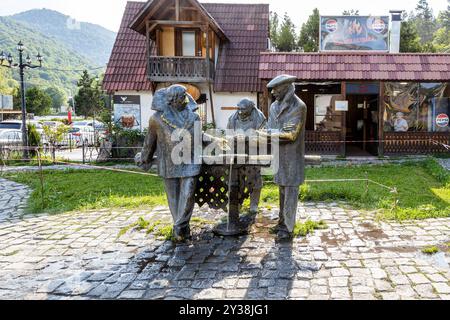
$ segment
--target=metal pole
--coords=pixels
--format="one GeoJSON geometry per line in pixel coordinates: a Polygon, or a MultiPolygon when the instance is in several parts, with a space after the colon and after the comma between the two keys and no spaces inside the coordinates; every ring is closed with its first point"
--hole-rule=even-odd
{"type": "Polygon", "coordinates": [[[24,70],[25,66],[23,64],[23,53],[20,49],[19,52],[19,64],[20,74],[21,96],[21,100],[22,122],[22,143],[24,148],[23,151],[23,157],[24,159],[28,159],[28,149],[27,151],[28,143],[27,131],[26,118],[27,114],[26,109],[25,89],[24,80],[24,70]]]}

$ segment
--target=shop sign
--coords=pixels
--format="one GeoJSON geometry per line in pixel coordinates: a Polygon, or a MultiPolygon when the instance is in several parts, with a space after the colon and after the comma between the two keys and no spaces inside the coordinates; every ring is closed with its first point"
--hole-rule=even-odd
{"type": "Polygon", "coordinates": [[[348,101],[336,101],[335,106],[335,110],[338,111],[348,111],[348,101]]]}

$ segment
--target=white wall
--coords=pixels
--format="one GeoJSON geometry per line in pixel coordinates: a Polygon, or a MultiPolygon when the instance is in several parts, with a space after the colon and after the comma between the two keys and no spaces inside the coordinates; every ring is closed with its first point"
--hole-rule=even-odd
{"type": "MultiPolygon", "coordinates": [[[[225,129],[228,123],[228,119],[235,111],[226,110],[222,110],[222,107],[236,107],[239,101],[245,98],[252,100],[257,106],[257,93],[244,92],[238,93],[230,93],[218,92],[213,94],[213,101],[215,113],[216,124],[218,128],[225,129]]],[[[208,102],[208,122],[212,121],[211,116],[210,105],[208,102]]]]}
{"type": "MultiPolygon", "coordinates": [[[[257,106],[257,93],[244,92],[238,93],[213,92],[213,101],[215,114],[216,124],[218,128],[226,129],[228,118],[236,111],[222,110],[222,107],[236,107],[239,101],[244,98],[248,98],[254,101],[257,106]]],[[[151,116],[154,112],[151,108],[153,96],[150,91],[119,91],[114,94],[117,95],[141,95],[141,112],[142,128],[145,129],[148,127],[148,123],[151,116]]],[[[198,86],[202,93],[206,93],[208,98],[207,107],[208,122],[212,121],[211,105],[210,104],[208,87],[205,85],[198,85],[198,86]]]]}

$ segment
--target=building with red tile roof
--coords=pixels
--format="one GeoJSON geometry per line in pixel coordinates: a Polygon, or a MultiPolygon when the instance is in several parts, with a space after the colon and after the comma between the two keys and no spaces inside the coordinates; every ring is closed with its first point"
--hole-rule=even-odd
{"type": "Polygon", "coordinates": [[[127,2],[122,22],[106,71],[103,88],[116,96],[124,98],[115,101],[137,101],[135,107],[139,107],[140,117],[143,129],[151,114],[150,108],[154,91],[174,83],[186,83],[196,96],[204,122],[215,122],[218,127],[225,127],[228,119],[240,99],[249,97],[267,114],[271,100],[265,84],[280,73],[297,76],[297,93],[308,105],[307,134],[307,151],[314,154],[371,155],[448,152],[446,146],[450,145],[450,128],[447,120],[450,115],[450,54],[420,53],[395,53],[371,51],[353,51],[302,53],[269,52],[269,8],[268,4],[200,3],[195,0],[155,0],[146,2],[127,2]]]}

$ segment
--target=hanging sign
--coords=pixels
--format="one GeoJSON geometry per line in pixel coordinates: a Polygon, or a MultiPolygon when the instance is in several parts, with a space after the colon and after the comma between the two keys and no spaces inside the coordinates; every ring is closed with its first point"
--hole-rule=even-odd
{"type": "Polygon", "coordinates": [[[348,101],[336,101],[335,106],[335,111],[348,111],[348,101]]]}

